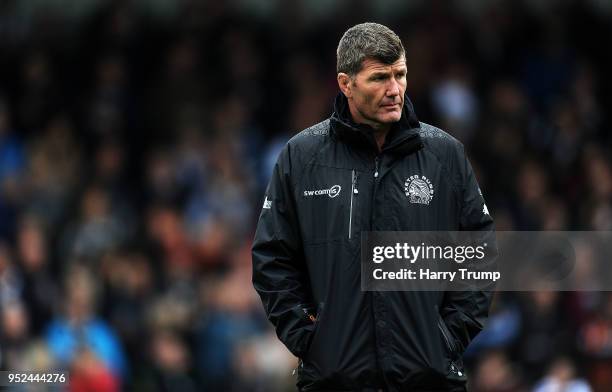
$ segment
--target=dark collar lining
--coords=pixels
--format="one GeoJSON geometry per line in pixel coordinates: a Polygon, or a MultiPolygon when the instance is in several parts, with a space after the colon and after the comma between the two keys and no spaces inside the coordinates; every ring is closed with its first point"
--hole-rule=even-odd
{"type": "MultiPolygon", "coordinates": [[[[334,111],[331,118],[331,132],[340,139],[358,147],[372,149],[378,151],[372,128],[365,124],[358,124],[353,121],[349,111],[348,102],[343,93],[339,93],[336,97],[334,105],[334,111]]],[[[407,96],[405,96],[401,119],[391,127],[391,129],[382,148],[382,152],[389,152],[395,155],[407,155],[423,147],[421,139],[418,132],[420,125],[413,108],[412,104],[407,96]]]]}

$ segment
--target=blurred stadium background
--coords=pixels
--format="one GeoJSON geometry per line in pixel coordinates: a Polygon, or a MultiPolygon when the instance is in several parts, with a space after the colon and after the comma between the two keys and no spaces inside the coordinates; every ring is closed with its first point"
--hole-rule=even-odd
{"type": "MultiPolygon", "coordinates": [[[[407,49],[408,91],[420,120],[442,127],[465,143],[499,230],[610,230],[612,226],[611,84],[612,2],[604,0],[335,1],[57,0],[1,0],[0,5],[0,369],[71,369],[73,391],[196,391],[294,391],[294,359],[275,338],[250,282],[250,245],[269,172],[282,145],[293,134],[329,115],[335,92],[335,47],[345,28],[365,20],[385,23],[401,35],[407,49]]],[[[607,292],[543,292],[497,294],[489,327],[466,352],[473,392],[552,391],[556,382],[567,380],[571,391],[612,391],[612,294],[607,292]]]]}

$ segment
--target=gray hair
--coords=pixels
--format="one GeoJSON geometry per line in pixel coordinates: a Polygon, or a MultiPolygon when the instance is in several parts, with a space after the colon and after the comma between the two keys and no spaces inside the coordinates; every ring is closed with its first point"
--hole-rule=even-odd
{"type": "Polygon", "coordinates": [[[405,50],[399,37],[392,30],[385,26],[380,24],[368,22],[356,25],[348,29],[341,38],[337,48],[337,73],[341,72],[353,76],[361,70],[363,61],[367,58],[371,58],[380,61],[385,64],[391,64],[398,60],[405,55],[405,50]]]}

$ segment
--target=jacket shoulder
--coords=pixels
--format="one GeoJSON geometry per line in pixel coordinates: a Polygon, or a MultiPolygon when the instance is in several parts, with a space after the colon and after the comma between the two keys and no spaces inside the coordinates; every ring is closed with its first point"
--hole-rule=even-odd
{"type": "Polygon", "coordinates": [[[465,153],[464,150],[464,145],[457,139],[441,129],[426,123],[421,122],[420,124],[419,135],[421,138],[426,149],[438,157],[439,160],[443,163],[447,163],[451,160],[463,157],[465,153]]]}
{"type": "Polygon", "coordinates": [[[429,124],[422,122],[420,122],[419,134],[425,144],[429,147],[433,149],[442,151],[451,148],[462,149],[463,147],[462,143],[457,139],[441,129],[429,124]]]}
{"type": "Polygon", "coordinates": [[[329,118],[305,129],[295,135],[287,142],[286,149],[290,151],[293,159],[296,163],[303,164],[311,160],[313,156],[317,154],[330,140],[330,120],[329,118]]]}
{"type": "Polygon", "coordinates": [[[325,137],[329,135],[330,127],[330,120],[329,118],[303,130],[292,137],[287,143],[293,147],[307,148],[318,145],[325,142],[325,137]]]}
{"type": "Polygon", "coordinates": [[[421,122],[420,127],[419,134],[425,146],[425,150],[434,155],[438,161],[447,172],[449,174],[449,178],[457,189],[461,189],[466,172],[466,168],[465,163],[467,159],[465,153],[464,146],[459,140],[437,127],[421,122]]]}

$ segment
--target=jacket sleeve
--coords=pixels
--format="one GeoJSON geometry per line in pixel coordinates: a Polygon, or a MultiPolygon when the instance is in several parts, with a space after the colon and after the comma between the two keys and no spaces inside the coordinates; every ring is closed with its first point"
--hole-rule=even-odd
{"type": "MultiPolygon", "coordinates": [[[[473,232],[468,236],[474,245],[487,244],[486,257],[479,265],[483,270],[492,271],[496,268],[497,248],[493,220],[486,205],[472,168],[461,146],[458,150],[457,164],[458,170],[458,177],[462,185],[460,191],[460,230],[473,232]]],[[[494,289],[494,283],[490,282],[476,286],[468,282],[460,282],[462,290],[446,291],[440,312],[447,326],[455,338],[462,353],[472,340],[484,327],[491,303],[494,289]]]]}
{"type": "Polygon", "coordinates": [[[314,308],[311,304],[308,276],[304,260],[302,244],[292,188],[291,146],[287,145],[280,154],[267,189],[252,248],[253,275],[252,282],[261,299],[267,318],[274,326],[278,337],[294,355],[300,357],[306,352],[314,329],[314,308]]]}

